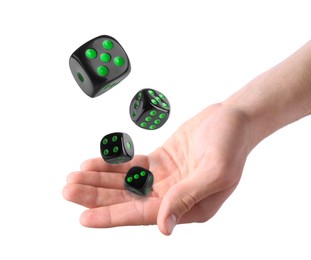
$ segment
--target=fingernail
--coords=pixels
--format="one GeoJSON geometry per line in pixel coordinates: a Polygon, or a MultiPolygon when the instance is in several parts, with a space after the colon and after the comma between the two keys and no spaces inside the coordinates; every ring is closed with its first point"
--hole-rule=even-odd
{"type": "Polygon", "coordinates": [[[176,216],[172,214],[172,215],[169,216],[166,221],[166,228],[169,234],[171,234],[173,230],[176,225],[176,216]]]}

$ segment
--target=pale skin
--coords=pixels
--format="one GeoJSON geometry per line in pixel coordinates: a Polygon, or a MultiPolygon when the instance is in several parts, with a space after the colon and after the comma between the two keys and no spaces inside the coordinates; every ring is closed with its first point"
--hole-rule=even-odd
{"type": "Polygon", "coordinates": [[[215,215],[221,206],[238,185],[247,156],[259,142],[279,129],[310,114],[311,110],[311,42],[309,42],[287,59],[256,78],[223,102],[209,106],[201,112],[183,124],[163,145],[147,156],[137,155],[129,163],[117,165],[109,165],[100,158],[87,160],[81,166],[81,170],[70,174],[67,178],[67,184],[64,188],[63,193],[64,198],[73,202],[89,208],[81,214],[80,221],[84,227],[104,228],[128,225],[146,225],[157,224],[161,232],[166,235],[170,235],[176,224],[198,222],[205,222],[215,215]],[[128,169],[134,165],[138,165],[149,169],[154,175],[154,184],[151,193],[146,197],[141,197],[128,192],[124,187],[124,176],[128,169]]]}

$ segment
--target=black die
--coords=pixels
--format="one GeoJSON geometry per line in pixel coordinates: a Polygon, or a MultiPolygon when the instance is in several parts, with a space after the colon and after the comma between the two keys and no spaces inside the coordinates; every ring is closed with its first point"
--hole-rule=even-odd
{"type": "Polygon", "coordinates": [[[148,170],[141,167],[135,166],[130,169],[127,173],[125,177],[125,186],[129,191],[138,195],[143,196],[147,195],[151,190],[153,184],[154,178],[152,173],[148,170]]]}
{"type": "Polygon", "coordinates": [[[100,149],[102,158],[108,163],[115,164],[124,163],[129,161],[133,158],[134,154],[134,147],[133,142],[131,138],[128,134],[119,132],[115,132],[107,135],[103,137],[100,143],[100,149]]]}
{"type": "Polygon", "coordinates": [[[91,97],[95,97],[104,93],[122,81],[130,72],[131,68],[129,59],[125,51],[116,39],[106,35],[103,35],[95,38],[87,42],[77,49],[70,57],[69,63],[71,71],[77,83],[84,92],[86,94],[91,97]]]}
{"type": "Polygon", "coordinates": [[[167,120],[169,116],[170,110],[170,104],[167,98],[160,92],[156,90],[152,89],[142,89],[134,96],[131,102],[130,107],[130,115],[133,122],[138,126],[144,129],[153,130],[157,129],[164,125],[167,120]]]}

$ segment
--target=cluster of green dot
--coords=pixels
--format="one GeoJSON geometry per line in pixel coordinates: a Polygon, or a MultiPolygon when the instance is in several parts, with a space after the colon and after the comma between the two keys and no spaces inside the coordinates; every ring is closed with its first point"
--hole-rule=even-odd
{"type": "MultiPolygon", "coordinates": [[[[103,154],[106,156],[107,156],[112,153],[113,154],[114,154],[118,153],[119,149],[119,147],[118,146],[114,146],[111,151],[107,148],[103,150],[103,154]]],[[[112,142],[115,143],[117,142],[118,138],[118,136],[114,135],[113,135],[111,139],[112,142]]],[[[109,144],[107,143],[109,142],[108,138],[104,138],[102,141],[103,145],[109,144]]],[[[131,143],[129,142],[127,142],[126,145],[128,149],[131,149],[132,147],[131,143]]]]}
{"type": "Polygon", "coordinates": [[[138,180],[141,175],[143,177],[147,174],[146,171],[141,171],[140,174],[135,173],[133,177],[131,177],[131,176],[127,178],[127,182],[130,183],[134,180],[133,179],[137,180],[137,178],[138,180]]]}
{"type": "MultiPolygon", "coordinates": [[[[114,146],[112,149],[112,154],[113,153],[117,153],[119,151],[119,147],[118,146],[114,146]]],[[[105,150],[104,148],[103,154],[106,156],[110,154],[111,152],[111,151],[108,151],[110,150],[106,148],[105,150]]],[[[111,140],[114,144],[118,139],[118,138],[115,134],[114,136],[112,136],[111,140]]],[[[109,140],[108,142],[108,138],[104,138],[102,142],[104,145],[108,144],[109,140]]]]}
{"type": "MultiPolygon", "coordinates": [[[[162,107],[166,109],[169,109],[169,105],[163,101],[166,99],[164,95],[160,93],[158,95],[160,96],[156,96],[155,92],[152,90],[148,90],[148,93],[152,96],[151,100],[152,104],[156,105],[161,104],[162,107]]],[[[136,100],[134,104],[134,108],[137,109],[139,107],[141,100],[142,94],[140,91],[137,95],[136,100]]]]}
{"type": "MultiPolygon", "coordinates": [[[[140,123],[141,128],[145,128],[150,124],[148,129],[153,130],[157,128],[157,126],[161,124],[161,120],[163,120],[168,115],[165,113],[160,113],[157,118],[153,118],[159,113],[155,110],[151,110],[148,116],[145,117],[144,121],[140,123]]],[[[154,91],[152,90],[148,90],[148,93],[153,97],[151,101],[155,106],[159,103],[161,104],[163,108],[168,109],[169,109],[169,105],[163,101],[166,99],[164,95],[160,93],[156,96],[154,91]]],[[[136,100],[134,104],[134,110],[131,117],[135,118],[137,114],[136,115],[136,110],[139,106],[141,101],[140,101],[142,97],[142,93],[140,91],[137,95],[136,100]]]]}
{"type": "Polygon", "coordinates": [[[166,113],[160,113],[157,118],[156,115],[159,113],[155,110],[151,110],[148,115],[144,118],[144,121],[140,123],[140,125],[142,128],[146,128],[148,124],[152,123],[151,124],[149,127],[150,130],[154,130],[155,129],[161,124],[161,120],[165,119],[167,115],[166,113]]]}
{"type": "MultiPolygon", "coordinates": [[[[96,50],[92,48],[90,48],[86,50],[85,54],[87,58],[92,60],[98,57],[98,54],[96,50]]],[[[109,73],[107,66],[102,65],[98,67],[97,70],[98,75],[103,76],[103,77],[108,75],[109,73]]],[[[110,40],[104,40],[102,43],[103,48],[108,51],[113,49],[114,47],[114,45],[112,41],[110,40]]],[[[100,60],[104,63],[107,63],[111,61],[111,56],[109,53],[105,52],[99,55],[100,60]]],[[[117,57],[114,57],[113,61],[116,66],[121,67],[124,65],[125,61],[125,59],[124,58],[120,56],[115,56],[117,57]]]]}
{"type": "Polygon", "coordinates": [[[148,90],[148,93],[152,96],[151,101],[154,105],[158,105],[159,104],[165,109],[169,109],[169,105],[163,101],[165,100],[163,99],[166,99],[164,95],[160,93],[158,93],[158,97],[153,90],[148,90]]]}

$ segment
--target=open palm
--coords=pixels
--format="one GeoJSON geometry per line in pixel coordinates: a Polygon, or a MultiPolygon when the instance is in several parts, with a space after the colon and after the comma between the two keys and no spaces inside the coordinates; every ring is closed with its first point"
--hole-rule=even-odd
{"type": "Polygon", "coordinates": [[[65,199],[82,205],[88,208],[81,216],[80,220],[82,225],[90,227],[110,227],[126,225],[141,225],[158,224],[160,231],[167,235],[171,233],[176,223],[205,222],[213,216],[236,187],[240,179],[245,161],[249,152],[247,118],[240,112],[226,107],[221,104],[217,104],[209,107],[185,123],[168,139],[166,143],[147,156],[137,155],[128,163],[117,165],[106,164],[101,158],[88,160],[82,164],[81,171],[70,174],[63,192],[65,199]],[[124,176],[131,166],[140,166],[148,169],[154,174],[154,182],[152,190],[146,197],[141,197],[127,191],[124,187],[124,176]]]}

